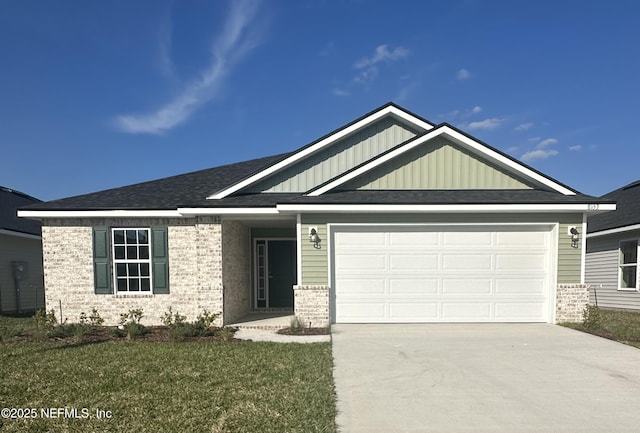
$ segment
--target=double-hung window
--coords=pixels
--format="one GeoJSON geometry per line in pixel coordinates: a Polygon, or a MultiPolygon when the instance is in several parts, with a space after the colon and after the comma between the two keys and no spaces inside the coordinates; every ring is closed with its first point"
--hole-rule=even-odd
{"type": "Polygon", "coordinates": [[[151,283],[150,234],[149,228],[113,228],[112,233],[113,261],[115,288],[118,293],[129,293],[150,292],[152,287],[151,283]]]}
{"type": "Polygon", "coordinates": [[[620,242],[619,251],[619,290],[637,290],[638,272],[637,273],[638,263],[638,240],[629,240],[620,242]]]}
{"type": "Polygon", "coordinates": [[[105,227],[93,227],[94,292],[98,294],[134,295],[169,294],[169,267],[168,230],[167,226],[137,227],[128,227],[116,226],[111,228],[105,227]]]}

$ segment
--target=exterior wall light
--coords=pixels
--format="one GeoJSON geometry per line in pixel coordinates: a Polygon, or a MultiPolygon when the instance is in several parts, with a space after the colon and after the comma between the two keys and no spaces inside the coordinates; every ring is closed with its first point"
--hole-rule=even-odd
{"type": "Polygon", "coordinates": [[[580,234],[575,226],[574,227],[570,227],[569,232],[571,236],[571,247],[574,248],[578,248],[579,246],[579,234],[580,234]]]}
{"type": "Polygon", "coordinates": [[[314,248],[319,249],[320,247],[320,237],[318,236],[317,229],[316,227],[311,227],[309,231],[309,233],[310,241],[314,244],[314,248]]]}

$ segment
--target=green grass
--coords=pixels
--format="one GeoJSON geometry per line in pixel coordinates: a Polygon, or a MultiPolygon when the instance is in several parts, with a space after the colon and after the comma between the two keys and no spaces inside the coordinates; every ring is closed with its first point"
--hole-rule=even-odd
{"type": "Polygon", "coordinates": [[[562,324],[565,326],[585,332],[600,336],[639,348],[640,348],[640,313],[631,311],[607,310],[595,307],[589,307],[589,311],[583,323],[576,323],[562,324]]]}
{"type": "MultiPolygon", "coordinates": [[[[208,342],[173,343],[165,342],[110,342],[76,345],[65,342],[34,342],[15,338],[0,345],[0,399],[4,408],[36,408],[38,416],[32,419],[0,419],[0,432],[194,432],[335,432],[335,396],[332,375],[331,344],[288,344],[245,342],[224,343],[208,342]],[[68,418],[47,419],[42,416],[40,408],[77,408],[80,416],[85,407],[93,417],[85,419],[68,418]],[[111,412],[111,419],[97,419],[94,414],[97,409],[111,412]]],[[[28,328],[28,323],[0,317],[0,327],[6,326],[28,328]]]]}

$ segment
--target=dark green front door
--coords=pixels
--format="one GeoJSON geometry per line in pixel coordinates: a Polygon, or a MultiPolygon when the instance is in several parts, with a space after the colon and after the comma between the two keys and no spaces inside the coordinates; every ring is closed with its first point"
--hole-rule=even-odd
{"type": "Polygon", "coordinates": [[[267,252],[268,296],[268,308],[293,308],[293,286],[296,282],[297,278],[296,255],[296,244],[295,240],[267,240],[267,252]]]}

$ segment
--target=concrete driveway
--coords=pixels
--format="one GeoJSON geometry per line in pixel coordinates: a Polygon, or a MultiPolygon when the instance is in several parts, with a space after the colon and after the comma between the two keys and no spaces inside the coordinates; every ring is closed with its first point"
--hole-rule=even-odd
{"type": "Polygon", "coordinates": [[[532,432],[619,433],[640,431],[640,350],[607,340],[550,324],[401,324],[379,325],[332,325],[334,370],[339,412],[337,422],[341,433],[460,432],[532,432]]]}

